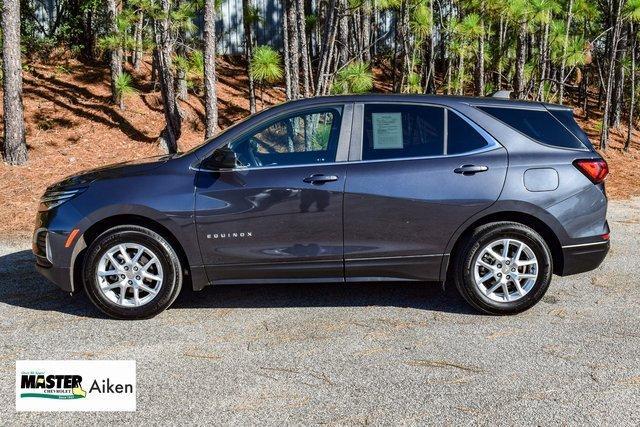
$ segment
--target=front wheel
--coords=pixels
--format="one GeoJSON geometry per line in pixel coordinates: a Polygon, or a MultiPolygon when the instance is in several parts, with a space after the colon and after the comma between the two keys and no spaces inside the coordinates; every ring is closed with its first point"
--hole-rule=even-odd
{"type": "Polygon", "coordinates": [[[118,226],[108,230],[96,238],[89,247],[84,262],[84,280],[86,293],[91,301],[101,310],[109,316],[120,319],[139,319],[153,317],[168,307],[179,294],[182,284],[182,271],[179,259],[174,249],[162,236],[149,229],[138,226],[118,226]]]}
{"type": "Polygon", "coordinates": [[[536,304],[544,295],[550,284],[553,269],[551,253],[545,241],[535,230],[522,224],[510,222],[497,222],[480,226],[462,243],[454,262],[454,281],[459,292],[471,305],[480,310],[492,314],[514,314],[524,311],[536,304]]]}

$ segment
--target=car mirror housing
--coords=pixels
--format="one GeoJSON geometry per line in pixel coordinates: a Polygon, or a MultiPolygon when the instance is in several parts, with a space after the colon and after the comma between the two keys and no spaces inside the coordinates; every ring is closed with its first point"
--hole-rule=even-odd
{"type": "Polygon", "coordinates": [[[202,162],[200,166],[203,169],[212,170],[229,169],[234,169],[237,165],[237,159],[236,155],[232,150],[227,147],[223,147],[216,150],[207,158],[202,162]]]}

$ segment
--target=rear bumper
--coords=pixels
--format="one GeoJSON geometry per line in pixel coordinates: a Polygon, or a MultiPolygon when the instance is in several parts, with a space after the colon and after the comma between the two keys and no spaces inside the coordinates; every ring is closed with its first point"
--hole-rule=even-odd
{"type": "Polygon", "coordinates": [[[564,276],[586,272],[597,268],[602,262],[606,256],[610,248],[610,242],[608,241],[580,245],[568,246],[563,247],[563,267],[559,275],[564,276]]]}

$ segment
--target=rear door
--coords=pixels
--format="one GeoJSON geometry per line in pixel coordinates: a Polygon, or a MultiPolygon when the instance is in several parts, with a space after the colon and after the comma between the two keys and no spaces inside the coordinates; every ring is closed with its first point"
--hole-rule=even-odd
{"type": "Polygon", "coordinates": [[[196,219],[199,243],[209,279],[215,283],[240,281],[247,282],[306,280],[343,281],[343,191],[345,182],[348,135],[341,135],[341,127],[351,127],[351,104],[322,107],[293,113],[264,124],[231,142],[226,146],[236,154],[238,167],[232,170],[199,171],[196,185],[196,219]]]}
{"type": "Polygon", "coordinates": [[[393,279],[439,280],[439,269],[448,240],[459,226],[471,216],[494,203],[499,196],[505,179],[507,164],[507,151],[479,127],[452,110],[433,105],[376,103],[372,104],[356,104],[354,111],[354,124],[344,200],[345,275],[348,281],[393,279]]]}

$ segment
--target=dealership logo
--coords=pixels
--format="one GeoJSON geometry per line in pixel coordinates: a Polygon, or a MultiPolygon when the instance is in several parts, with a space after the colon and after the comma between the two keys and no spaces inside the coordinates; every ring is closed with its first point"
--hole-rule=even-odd
{"type": "Polygon", "coordinates": [[[136,386],[135,361],[16,361],[16,410],[24,411],[136,411],[136,386]]]}
{"type": "Polygon", "coordinates": [[[21,377],[21,390],[30,390],[20,394],[20,398],[39,398],[62,399],[71,399],[86,398],[86,392],[81,388],[82,377],[79,375],[60,375],[40,373],[41,374],[23,374],[21,377]]]}

